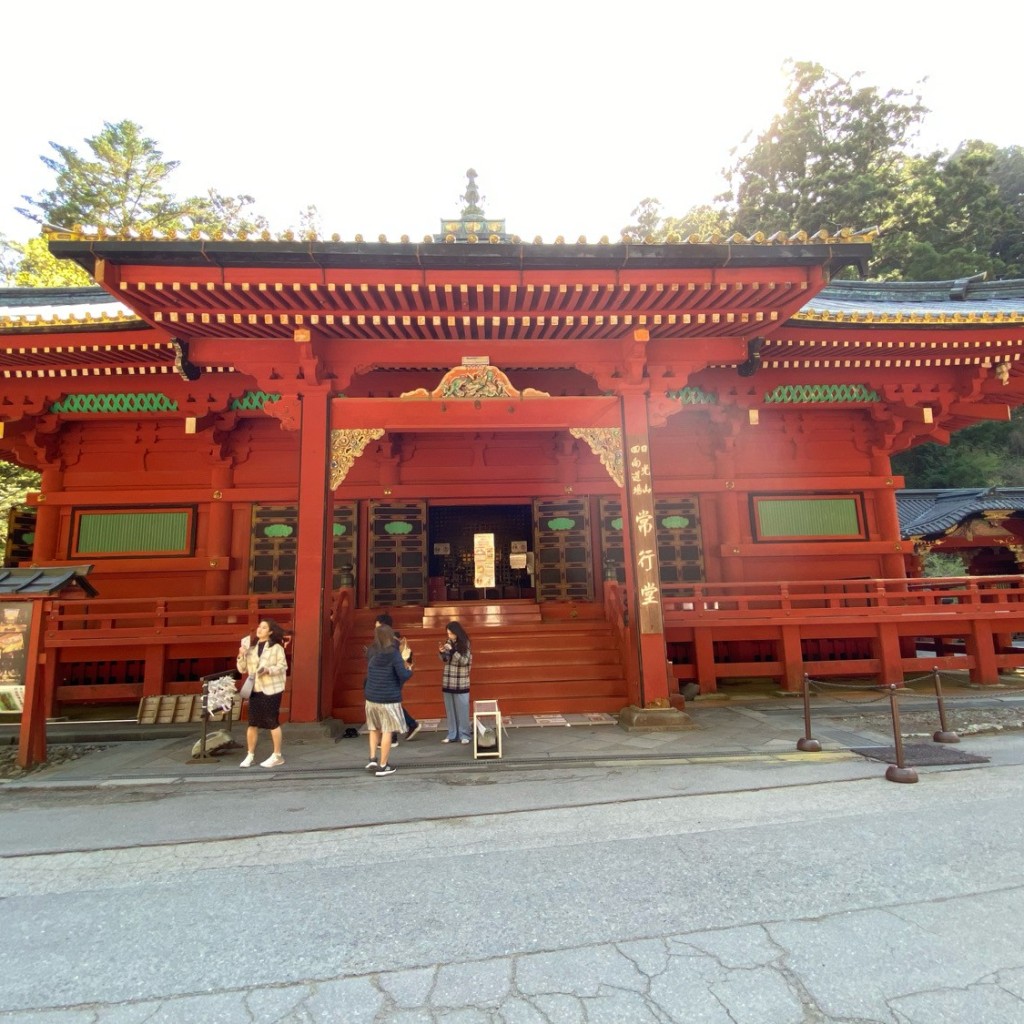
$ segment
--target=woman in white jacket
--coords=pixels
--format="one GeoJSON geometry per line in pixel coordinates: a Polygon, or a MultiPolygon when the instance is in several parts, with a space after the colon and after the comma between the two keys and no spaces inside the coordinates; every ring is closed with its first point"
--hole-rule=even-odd
{"type": "Polygon", "coordinates": [[[273,754],[261,763],[261,767],[270,768],[285,764],[281,753],[282,733],[279,718],[281,699],[286,684],[287,664],[283,643],[284,637],[282,628],[271,620],[263,620],[258,625],[254,640],[244,637],[237,656],[237,668],[240,673],[245,673],[254,681],[249,700],[247,738],[247,754],[240,766],[246,768],[253,764],[259,729],[270,730],[273,743],[273,754]]]}

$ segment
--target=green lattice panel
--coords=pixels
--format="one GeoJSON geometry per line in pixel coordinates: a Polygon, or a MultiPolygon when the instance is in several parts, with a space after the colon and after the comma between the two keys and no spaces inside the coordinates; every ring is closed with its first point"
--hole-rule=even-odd
{"type": "Polygon", "coordinates": [[[667,392],[667,397],[678,400],[682,405],[716,405],[719,399],[715,393],[707,392],[697,386],[687,386],[677,390],[667,392]]]}
{"type": "Polygon", "coordinates": [[[68,395],[62,400],[51,405],[51,413],[152,413],[177,411],[178,403],[162,393],[121,393],[99,394],[77,393],[68,395]]]}
{"type": "Polygon", "coordinates": [[[249,391],[231,401],[229,408],[236,411],[250,411],[261,410],[267,404],[279,401],[281,396],[279,393],[268,393],[260,391],[249,391]]]}
{"type": "Polygon", "coordinates": [[[818,539],[833,539],[861,537],[863,532],[859,515],[859,498],[855,496],[809,497],[803,498],[755,498],[755,506],[759,540],[818,539]]]}
{"type": "Polygon", "coordinates": [[[880,401],[879,394],[864,384],[803,384],[799,385],[779,385],[764,396],[764,404],[832,404],[855,403],[876,403],[880,401]]]}
{"type": "Polygon", "coordinates": [[[168,511],[126,512],[83,512],[79,514],[75,551],[75,556],[146,554],[185,554],[191,551],[189,532],[191,517],[187,511],[168,511]]]}

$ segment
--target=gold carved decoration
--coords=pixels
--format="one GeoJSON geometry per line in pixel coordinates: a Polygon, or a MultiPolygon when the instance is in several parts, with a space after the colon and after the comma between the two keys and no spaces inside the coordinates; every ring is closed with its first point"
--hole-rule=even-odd
{"type": "Polygon", "coordinates": [[[568,429],[573,437],[586,441],[592,451],[599,459],[619,489],[624,486],[624,459],[622,447],[622,432],[620,428],[590,428],[581,427],[568,429]]]}
{"type": "Polygon", "coordinates": [[[513,386],[504,372],[496,367],[488,364],[476,366],[459,366],[448,371],[433,392],[429,392],[423,387],[399,396],[403,399],[438,399],[445,400],[494,398],[517,399],[532,397],[551,397],[548,393],[530,388],[520,391],[513,386]]]}
{"type": "Polygon", "coordinates": [[[348,474],[356,458],[360,457],[369,441],[381,438],[384,433],[384,428],[361,428],[331,430],[330,443],[330,459],[329,464],[330,472],[329,487],[334,491],[348,474]]]}

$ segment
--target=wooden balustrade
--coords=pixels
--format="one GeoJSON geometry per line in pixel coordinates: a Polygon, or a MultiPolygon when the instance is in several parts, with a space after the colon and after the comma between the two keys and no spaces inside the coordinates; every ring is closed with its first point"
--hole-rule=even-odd
{"type": "Polygon", "coordinates": [[[61,701],[102,701],[133,702],[143,696],[156,696],[172,692],[199,691],[199,676],[233,662],[241,636],[254,630],[261,619],[271,617],[288,631],[292,620],[292,594],[227,595],[145,598],[105,598],[52,601],[41,641],[50,707],[61,701]],[[141,664],[141,681],[123,681],[111,671],[102,674],[102,682],[95,681],[95,665],[141,664]],[[168,667],[175,663],[197,669],[187,679],[177,678],[168,667]]]}
{"type": "MultiPolygon", "coordinates": [[[[939,668],[968,670],[976,685],[998,683],[1000,672],[1024,665],[1024,648],[1013,647],[1012,635],[1024,632],[1024,575],[992,577],[669,584],[663,586],[665,637],[678,682],[696,681],[703,693],[713,692],[722,679],[772,678],[786,689],[799,690],[803,675],[869,677],[883,683],[901,683],[905,675],[939,668]]],[[[238,639],[269,615],[287,628],[292,620],[291,594],[55,600],[45,622],[42,645],[51,703],[63,700],[130,700],[196,687],[199,681],[169,676],[168,665],[233,661],[238,639]],[[85,682],[80,666],[109,663],[114,660],[141,666],[135,682],[85,682]]],[[[630,699],[638,700],[641,692],[628,596],[620,583],[604,581],[604,618],[612,625],[626,670],[630,699]]],[[[344,588],[335,595],[324,669],[332,677],[351,634],[354,611],[351,592],[344,588]]]]}
{"type": "Polygon", "coordinates": [[[703,693],[716,691],[719,678],[772,678],[789,690],[799,689],[804,672],[814,676],[868,676],[884,683],[902,683],[905,675],[940,668],[968,670],[973,683],[980,685],[999,683],[999,672],[1024,665],[1024,650],[1012,646],[1012,635],[1024,631],[1024,576],[928,578],[665,585],[663,595],[666,640],[676,655],[672,673],[681,681],[697,681],[703,693]],[[822,647],[830,649],[831,657],[820,657],[822,647]]]}

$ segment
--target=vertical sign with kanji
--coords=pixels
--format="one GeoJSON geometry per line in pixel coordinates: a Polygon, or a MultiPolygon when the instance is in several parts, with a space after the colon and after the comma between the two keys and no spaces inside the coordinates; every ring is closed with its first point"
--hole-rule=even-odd
{"type": "Polygon", "coordinates": [[[663,629],[657,544],[657,534],[650,465],[649,446],[646,442],[630,439],[628,453],[626,487],[630,512],[630,526],[636,578],[640,633],[661,633],[663,629]]]}

